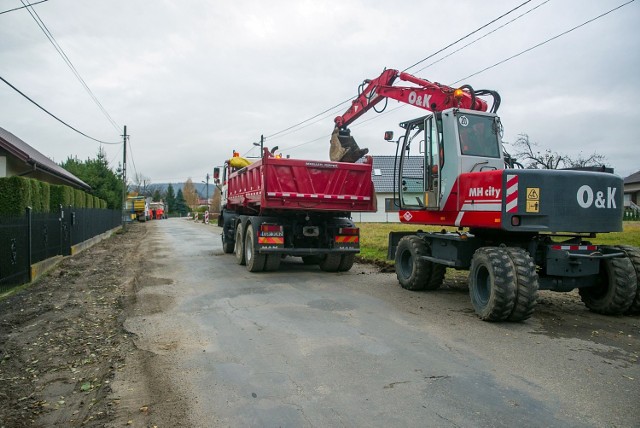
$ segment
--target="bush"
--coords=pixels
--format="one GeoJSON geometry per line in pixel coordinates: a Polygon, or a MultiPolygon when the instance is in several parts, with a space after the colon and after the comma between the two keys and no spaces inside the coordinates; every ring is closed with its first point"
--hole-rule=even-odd
{"type": "Polygon", "coordinates": [[[42,212],[50,212],[50,205],[51,185],[48,183],[44,182],[40,182],[41,192],[41,206],[42,212]]]}
{"type": "Polygon", "coordinates": [[[86,196],[84,192],[82,190],[78,189],[74,189],[74,204],[73,206],[77,208],[84,208],[86,205],[85,196],[86,196]]]}
{"type": "Polygon", "coordinates": [[[14,177],[0,178],[0,213],[5,214],[15,214],[19,215],[24,213],[26,208],[31,205],[31,187],[30,180],[23,177],[12,176],[14,177]]]}
{"type": "Polygon", "coordinates": [[[50,208],[50,212],[59,212],[60,206],[64,207],[73,206],[74,204],[74,189],[68,186],[60,185],[50,185],[50,200],[49,204],[50,208]]]}
{"type": "Polygon", "coordinates": [[[42,212],[42,206],[41,189],[40,182],[36,180],[29,179],[29,183],[31,187],[31,206],[34,212],[38,212],[36,213],[42,212]]]}
{"type": "Polygon", "coordinates": [[[93,196],[89,194],[85,194],[85,207],[88,208],[93,208],[94,206],[94,198],[93,196]]]}

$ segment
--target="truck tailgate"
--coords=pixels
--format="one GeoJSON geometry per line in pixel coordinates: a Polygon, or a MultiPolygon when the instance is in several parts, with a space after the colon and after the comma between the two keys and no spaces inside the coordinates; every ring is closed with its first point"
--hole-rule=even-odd
{"type": "Polygon", "coordinates": [[[375,196],[371,177],[372,165],[370,158],[366,158],[365,162],[361,164],[293,159],[270,157],[266,157],[232,174],[229,179],[228,194],[229,201],[232,205],[259,206],[261,211],[272,209],[291,209],[315,211],[344,211],[359,212],[375,210],[375,196]]]}

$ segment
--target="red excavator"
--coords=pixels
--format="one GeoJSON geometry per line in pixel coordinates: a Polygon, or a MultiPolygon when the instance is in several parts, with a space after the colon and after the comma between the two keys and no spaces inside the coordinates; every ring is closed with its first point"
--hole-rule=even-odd
{"type": "MultiPolygon", "coordinates": [[[[522,321],[532,316],[539,288],[566,292],[577,288],[584,303],[592,311],[604,314],[640,313],[640,293],[637,286],[640,273],[640,249],[634,247],[593,245],[590,241],[597,233],[622,231],[623,203],[623,180],[613,173],[578,170],[538,170],[514,168],[515,161],[504,151],[501,140],[503,128],[497,113],[500,103],[498,92],[490,90],[475,90],[469,85],[453,88],[388,68],[377,78],[364,81],[355,100],[344,114],[335,118],[335,128],[332,135],[330,155],[333,161],[354,162],[368,150],[359,148],[347,127],[374,106],[390,98],[429,111],[427,115],[400,124],[405,134],[397,140],[394,199],[402,223],[458,227],[455,232],[390,232],[388,257],[395,260],[397,277],[402,287],[411,290],[435,290],[443,283],[446,268],[469,269],[469,289],[473,307],[481,319],[489,321],[522,321]],[[408,161],[416,152],[422,160],[418,169],[408,161]],[[393,86],[397,78],[413,85],[393,86]],[[492,97],[491,105],[480,97],[492,97]]],[[[393,140],[392,132],[385,132],[385,139],[393,140]]]]}

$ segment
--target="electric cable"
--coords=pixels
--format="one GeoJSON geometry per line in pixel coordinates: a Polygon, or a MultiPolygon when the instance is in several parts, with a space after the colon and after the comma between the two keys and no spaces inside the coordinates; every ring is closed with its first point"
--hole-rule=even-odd
{"type": "Polygon", "coordinates": [[[30,4],[25,2],[25,0],[21,0],[21,2],[26,8],[28,12],[56,50],[59,54],[88,94],[114,128],[119,131],[121,129],[109,114],[86,83],[72,62],[57,41],[51,32],[35,10],[33,7],[29,8],[30,4]]]}
{"type": "Polygon", "coordinates": [[[36,5],[47,1],[49,0],[42,0],[19,7],[18,7],[0,12],[0,15],[3,14],[10,12],[15,11],[22,9],[27,8],[30,6],[36,5]]]}
{"type": "Polygon", "coordinates": [[[531,0],[527,0],[514,8],[485,24],[468,34],[444,47],[432,54],[422,59],[410,66],[401,71],[403,72],[408,70],[420,64],[430,58],[438,54],[451,47],[481,30],[494,23],[530,2],[531,0]]]}
{"type": "Polygon", "coordinates": [[[102,144],[117,145],[122,144],[122,142],[108,142],[100,140],[90,136],[70,125],[50,112],[20,90],[5,79],[0,75],[0,80],[1,80],[15,91],[53,118],[64,125],[81,135],[92,140],[102,144]]]}
{"type": "Polygon", "coordinates": [[[468,79],[509,61],[531,51],[573,31],[597,20],[635,1],[636,0],[629,0],[629,1],[582,23],[569,29],[533,46],[522,51],[496,63],[481,70],[467,76],[452,83],[451,85],[455,85],[455,84],[468,79]]]}
{"type": "MultiPolygon", "coordinates": [[[[449,84],[448,86],[452,86],[484,72],[488,70],[496,67],[509,61],[550,42],[575,30],[595,21],[635,1],[636,0],[630,0],[612,9],[571,28],[557,35],[535,45],[509,57],[494,64],[449,84]]],[[[405,103],[397,107],[368,119],[359,122],[351,127],[356,127],[364,124],[369,121],[376,119],[384,115],[392,112],[396,110],[407,106],[405,103]]],[[[327,137],[323,136],[288,148],[283,148],[283,150],[291,150],[320,140],[327,137]]]]}
{"type": "Polygon", "coordinates": [[[429,64],[415,71],[414,73],[418,73],[432,66],[457,53],[472,45],[512,23],[532,12],[552,0],[546,0],[539,4],[534,7],[503,24],[490,31],[478,38],[453,51],[448,54],[429,64]]]}
{"type": "MultiPolygon", "coordinates": [[[[516,10],[531,2],[533,0],[527,0],[514,8],[469,33],[463,37],[430,55],[424,58],[412,65],[402,71],[406,71],[442,52],[452,46],[469,37],[506,16],[512,13],[516,10]]],[[[351,97],[311,117],[265,137],[266,138],[270,138],[277,136],[300,126],[328,112],[346,104],[354,99],[356,97],[351,97]]],[[[297,132],[297,130],[283,135],[282,136],[297,132]]]]}

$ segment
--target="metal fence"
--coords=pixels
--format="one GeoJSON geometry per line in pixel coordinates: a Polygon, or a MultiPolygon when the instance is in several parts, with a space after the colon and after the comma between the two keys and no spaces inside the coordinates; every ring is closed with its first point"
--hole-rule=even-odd
{"type": "Polygon", "coordinates": [[[122,214],[120,210],[112,210],[89,208],[68,208],[62,209],[57,213],[33,213],[30,208],[21,216],[0,216],[0,293],[13,287],[30,281],[31,265],[57,255],[70,255],[72,246],[78,244],[118,226],[122,223],[122,214]]]}

